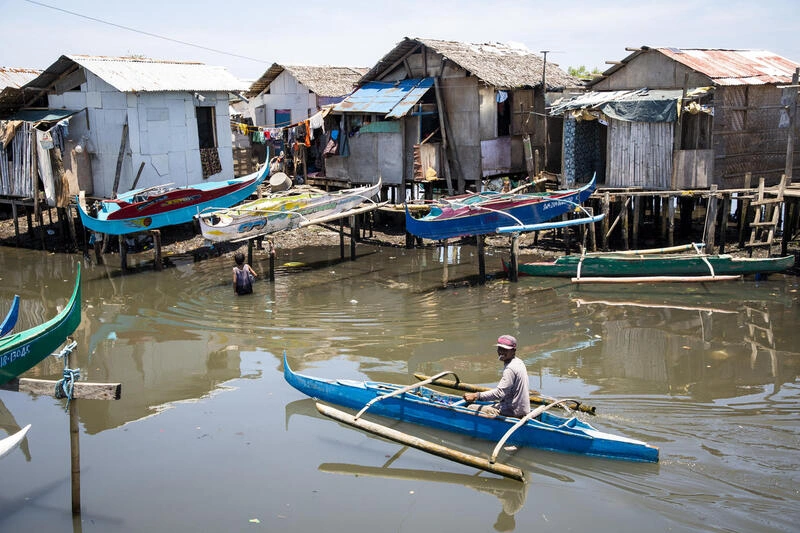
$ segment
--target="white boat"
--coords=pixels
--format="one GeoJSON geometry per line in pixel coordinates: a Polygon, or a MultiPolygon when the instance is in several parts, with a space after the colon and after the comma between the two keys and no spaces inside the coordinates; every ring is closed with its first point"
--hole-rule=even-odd
{"type": "Polygon", "coordinates": [[[316,220],[343,213],[367,201],[380,192],[381,180],[377,184],[316,195],[307,193],[271,198],[264,198],[229,208],[203,212],[197,217],[203,237],[210,241],[219,242],[235,242],[281,231],[293,229],[312,223],[316,220]]]}

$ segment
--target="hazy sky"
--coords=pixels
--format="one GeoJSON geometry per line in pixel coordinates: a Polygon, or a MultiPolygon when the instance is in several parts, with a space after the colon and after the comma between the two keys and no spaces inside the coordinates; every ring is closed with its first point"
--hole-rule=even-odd
{"type": "Polygon", "coordinates": [[[286,64],[371,66],[406,36],[469,42],[520,43],[537,53],[548,49],[547,60],[563,67],[609,68],[605,61],[619,61],[631,53],[624,48],[638,46],[692,48],[765,49],[800,63],[800,41],[797,37],[800,9],[797,0],[718,0],[661,2],[641,0],[548,1],[522,0],[495,1],[409,0],[402,2],[309,0],[246,2],[214,2],[171,0],[0,0],[0,66],[44,69],[64,54],[119,55],[141,55],[158,59],[192,60],[225,67],[238,78],[255,80],[274,62],[286,64]]]}

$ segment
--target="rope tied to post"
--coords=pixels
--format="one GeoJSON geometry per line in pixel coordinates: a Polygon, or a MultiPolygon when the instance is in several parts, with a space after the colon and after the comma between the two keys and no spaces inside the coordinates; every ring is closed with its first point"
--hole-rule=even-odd
{"type": "Polygon", "coordinates": [[[80,369],[73,369],[69,368],[69,356],[73,350],[77,347],[77,342],[70,338],[70,342],[58,353],[54,355],[58,358],[63,358],[64,362],[64,368],[62,374],[63,378],[56,383],[54,394],[57,399],[67,398],[65,410],[68,410],[72,395],[75,381],[80,378],[80,369]]]}
{"type": "Polygon", "coordinates": [[[63,378],[56,383],[55,388],[55,397],[59,399],[67,398],[65,410],[68,409],[72,396],[75,381],[80,378],[80,369],[73,369],[65,367],[63,371],[63,378]]]}

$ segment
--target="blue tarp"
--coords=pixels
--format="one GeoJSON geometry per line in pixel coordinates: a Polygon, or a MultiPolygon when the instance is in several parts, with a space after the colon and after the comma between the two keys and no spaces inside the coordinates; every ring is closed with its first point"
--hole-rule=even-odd
{"type": "Polygon", "coordinates": [[[559,115],[565,112],[585,109],[598,111],[613,119],[640,122],[676,122],[678,114],[678,108],[682,94],[682,90],[656,90],[641,89],[633,91],[615,91],[587,93],[554,105],[551,111],[550,115],[559,115]]]}
{"type": "Polygon", "coordinates": [[[52,109],[24,109],[19,110],[5,120],[10,120],[30,122],[57,122],[69,117],[81,111],[82,110],[52,109]]]}
{"type": "Polygon", "coordinates": [[[414,106],[434,84],[433,78],[424,78],[420,79],[407,79],[395,82],[368,82],[333,108],[332,112],[342,112],[372,114],[385,114],[385,118],[398,118],[403,116],[411,110],[414,106]]]}

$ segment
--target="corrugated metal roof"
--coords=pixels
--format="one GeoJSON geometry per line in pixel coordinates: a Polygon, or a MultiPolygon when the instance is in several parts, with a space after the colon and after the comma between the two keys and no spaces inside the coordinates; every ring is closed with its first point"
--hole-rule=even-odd
{"type": "Polygon", "coordinates": [[[250,86],[247,92],[247,97],[250,98],[261,94],[282,72],[286,71],[312,92],[321,97],[342,97],[351,93],[359,79],[367,72],[366,68],[335,66],[284,65],[274,63],[260,78],[250,86]]]}
{"type": "MultiPolygon", "coordinates": [[[[512,45],[493,42],[487,43],[465,43],[450,41],[406,37],[391,51],[382,58],[360,81],[365,82],[379,79],[386,69],[391,67],[404,57],[420,46],[425,46],[476,76],[489,85],[502,89],[541,86],[544,59],[521,45],[512,45]]],[[[546,66],[546,81],[548,89],[583,86],[581,81],[565,72],[549,61],[546,66]]]]}
{"type": "Polygon", "coordinates": [[[0,90],[8,87],[18,89],[30,81],[36,78],[43,71],[34,69],[0,67],[0,90]]]}
{"type": "Polygon", "coordinates": [[[75,114],[80,112],[82,110],[52,109],[25,109],[17,111],[7,118],[10,120],[18,120],[30,122],[58,122],[75,114]]]}
{"type": "Polygon", "coordinates": [[[660,53],[687,67],[708,77],[716,85],[723,86],[778,84],[790,83],[795,70],[800,64],[764,50],[695,49],[684,49],[669,47],[654,47],[643,46],[603,73],[603,77],[591,81],[589,85],[595,85],[615,72],[627,66],[633,59],[642,54],[655,52],[660,53]]]}
{"type": "Polygon", "coordinates": [[[242,91],[247,89],[246,83],[239,80],[222,67],[211,66],[200,63],[159,60],[137,57],[116,57],[73,55],[66,55],[61,57],[28,85],[44,89],[50,87],[57,79],[75,65],[81,66],[121,92],[214,91],[242,91]]]}
{"type": "Polygon", "coordinates": [[[408,79],[396,82],[369,82],[358,89],[351,95],[333,107],[333,112],[346,112],[372,114],[385,114],[386,118],[398,118],[404,116],[434,84],[433,78],[425,78],[421,79],[408,79]]]}

